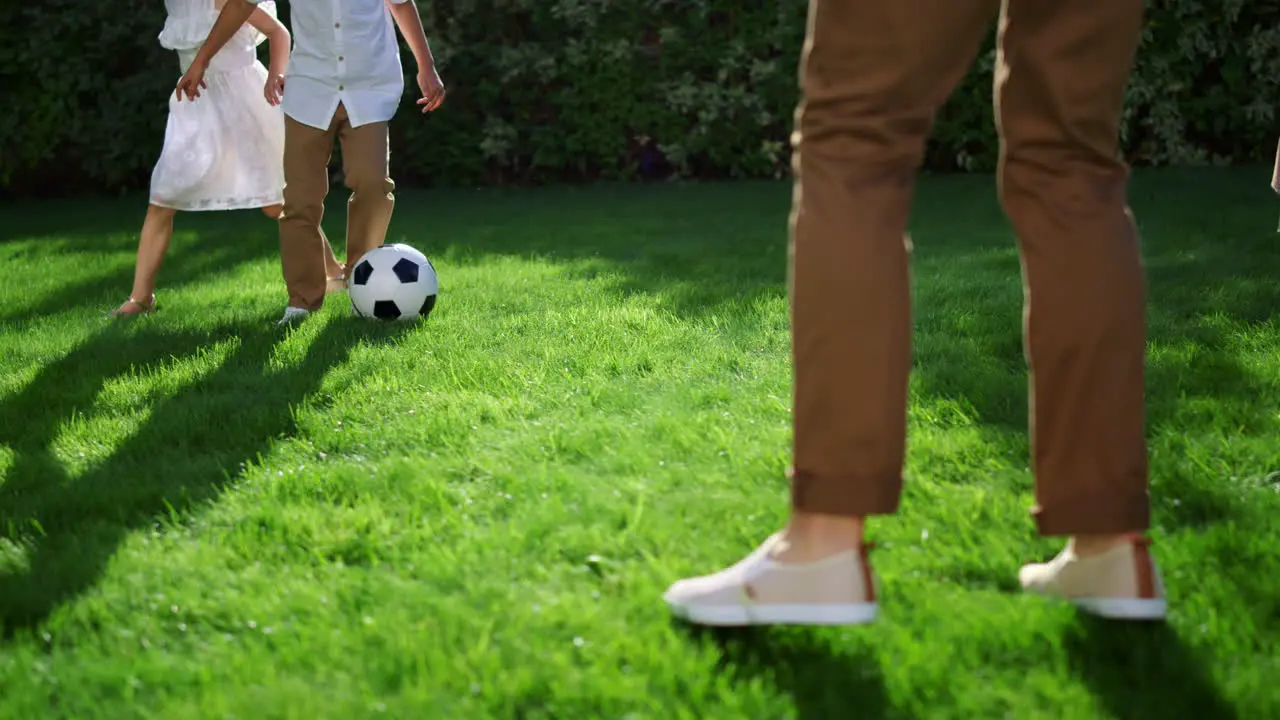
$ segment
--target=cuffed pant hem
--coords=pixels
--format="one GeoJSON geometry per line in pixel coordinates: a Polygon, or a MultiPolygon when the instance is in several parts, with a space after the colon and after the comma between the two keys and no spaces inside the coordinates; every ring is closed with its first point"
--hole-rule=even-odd
{"type": "Polygon", "coordinates": [[[1065,501],[1058,501],[1049,506],[1036,505],[1031,511],[1040,534],[1045,536],[1118,534],[1147,531],[1150,524],[1150,503],[1148,493],[1143,493],[1124,497],[1106,496],[1080,497],[1065,501]]]}
{"type": "Polygon", "coordinates": [[[788,473],[791,483],[791,503],[793,510],[809,513],[853,517],[862,517],[872,515],[890,515],[896,513],[900,502],[903,483],[901,476],[860,477],[852,476],[819,476],[792,468],[788,473]]]}

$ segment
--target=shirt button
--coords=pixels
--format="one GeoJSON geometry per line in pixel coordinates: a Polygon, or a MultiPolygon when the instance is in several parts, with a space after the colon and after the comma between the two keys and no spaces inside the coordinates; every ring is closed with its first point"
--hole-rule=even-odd
{"type": "Polygon", "coordinates": [[[344,57],[342,56],[338,56],[338,61],[340,62],[344,61],[344,57]]]}
{"type": "Polygon", "coordinates": [[[335,21],[334,27],[336,28],[340,28],[340,23],[336,22],[335,21]]]}
{"type": "Polygon", "coordinates": [[[344,89],[344,85],[339,85],[338,88],[341,91],[345,90],[344,89]]]}

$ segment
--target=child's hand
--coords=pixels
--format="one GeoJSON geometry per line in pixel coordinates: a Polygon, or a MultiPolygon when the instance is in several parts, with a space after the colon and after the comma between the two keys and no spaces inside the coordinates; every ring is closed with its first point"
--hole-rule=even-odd
{"type": "Polygon", "coordinates": [[[264,96],[268,103],[273,106],[279,105],[281,101],[285,86],[285,80],[283,75],[274,73],[269,74],[264,89],[264,96]]]}
{"type": "Polygon", "coordinates": [[[176,85],[175,94],[178,101],[182,100],[184,92],[191,101],[200,97],[200,90],[208,88],[203,78],[208,63],[202,61],[198,55],[176,85]]]}
{"type": "Polygon", "coordinates": [[[443,103],[446,93],[442,82],[434,66],[419,70],[417,80],[422,96],[416,103],[423,106],[423,113],[435,110],[443,103]]]}

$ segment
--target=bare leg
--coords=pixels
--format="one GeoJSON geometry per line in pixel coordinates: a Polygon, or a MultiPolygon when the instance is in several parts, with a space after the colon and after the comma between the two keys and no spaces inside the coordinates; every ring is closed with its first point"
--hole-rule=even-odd
{"type": "Polygon", "coordinates": [[[865,521],[863,517],[820,514],[794,510],[783,533],[782,540],[773,547],[771,557],[783,562],[800,563],[813,562],[838,553],[859,548],[863,543],[865,521]]]}
{"type": "Polygon", "coordinates": [[[129,300],[124,303],[113,313],[119,315],[131,315],[149,312],[155,302],[153,297],[157,275],[172,238],[175,210],[155,205],[149,205],[140,235],[134,281],[129,300]]]}
{"type": "Polygon", "coordinates": [[[325,253],[325,261],[326,275],[330,280],[343,278],[346,271],[346,266],[338,260],[331,246],[326,240],[324,245],[325,253]]]}
{"type": "Polygon", "coordinates": [[[1275,163],[1273,171],[1273,175],[1271,181],[1271,187],[1276,193],[1280,194],[1280,145],[1279,143],[1275,159],[1275,163]]]}

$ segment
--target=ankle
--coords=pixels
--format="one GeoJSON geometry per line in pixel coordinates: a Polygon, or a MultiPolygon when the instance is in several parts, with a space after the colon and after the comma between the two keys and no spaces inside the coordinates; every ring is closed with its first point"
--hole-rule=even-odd
{"type": "Polygon", "coordinates": [[[1116,534],[1106,534],[1074,535],[1069,540],[1069,545],[1076,556],[1087,557],[1103,554],[1121,545],[1131,544],[1143,537],[1141,531],[1116,534]]]}
{"type": "Polygon", "coordinates": [[[858,549],[864,542],[864,518],[793,512],[790,522],[784,531],[775,556],[779,560],[791,562],[810,562],[839,553],[858,549]]]}

